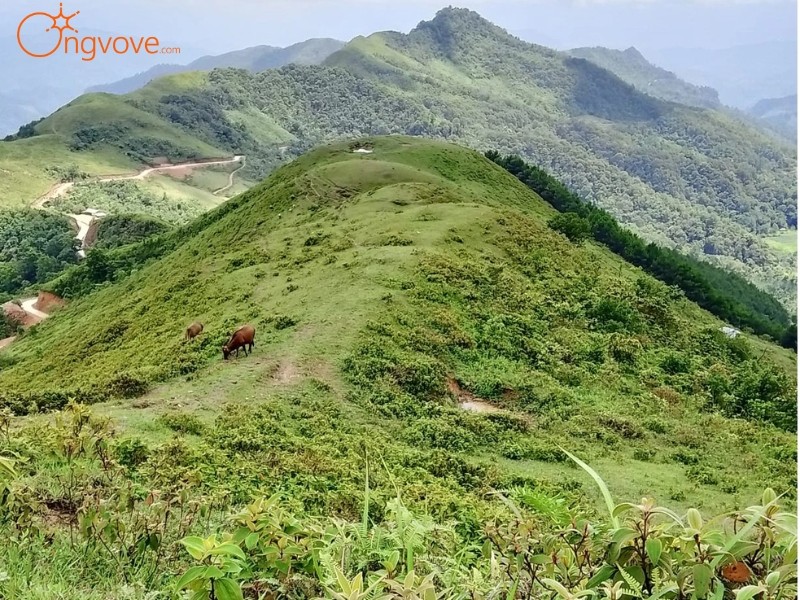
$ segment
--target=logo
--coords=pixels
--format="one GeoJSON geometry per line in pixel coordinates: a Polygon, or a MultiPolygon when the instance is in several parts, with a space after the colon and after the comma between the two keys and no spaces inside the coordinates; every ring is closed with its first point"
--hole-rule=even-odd
{"type": "Polygon", "coordinates": [[[17,29],[17,40],[21,50],[30,57],[43,59],[58,53],[80,55],[83,61],[91,62],[100,54],[111,54],[122,55],[130,53],[139,54],[180,54],[180,48],[162,47],[159,38],[154,36],[110,36],[106,37],[92,36],[76,37],[79,32],[72,24],[72,20],[79,15],[80,10],[68,15],[64,12],[63,2],[59,4],[59,13],[55,15],[42,11],[32,12],[22,19],[17,29]]]}

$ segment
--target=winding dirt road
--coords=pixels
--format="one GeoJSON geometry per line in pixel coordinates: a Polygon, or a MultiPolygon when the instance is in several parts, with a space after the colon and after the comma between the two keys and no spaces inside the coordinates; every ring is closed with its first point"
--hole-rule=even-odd
{"type": "MultiPolygon", "coordinates": [[[[90,181],[101,182],[106,182],[130,180],[142,180],[155,173],[167,172],[173,170],[192,168],[200,168],[208,166],[231,164],[238,162],[243,162],[242,167],[233,172],[236,173],[244,167],[245,157],[242,155],[237,155],[230,159],[226,159],[203,162],[192,162],[146,168],[137,173],[132,174],[104,176],[90,181]]],[[[56,185],[34,203],[33,207],[39,209],[44,208],[47,204],[53,200],[63,196],[74,187],[75,182],[65,182],[56,185]]],[[[232,187],[232,177],[230,181],[231,185],[227,188],[232,187]]]]}
{"type": "Polygon", "coordinates": [[[234,176],[246,166],[246,156],[238,156],[241,160],[241,165],[236,169],[229,174],[229,178],[228,185],[213,192],[214,196],[229,189],[233,187],[234,183],[234,176]]]}
{"type": "MultiPolygon", "coordinates": [[[[229,185],[213,193],[217,194],[231,188],[234,183],[234,175],[246,166],[246,157],[242,155],[237,155],[230,159],[225,159],[174,164],[146,168],[136,173],[131,174],[102,176],[91,181],[100,182],[107,182],[131,180],[142,180],[156,173],[166,172],[181,169],[200,168],[210,166],[231,164],[238,162],[242,165],[229,175],[229,185]]],[[[79,258],[85,258],[86,245],[85,241],[92,224],[97,220],[97,216],[86,214],[70,214],[66,215],[73,220],[77,226],[78,230],[76,237],[81,243],[81,247],[78,252],[79,258]]],[[[65,195],[74,187],[75,182],[65,182],[56,185],[33,204],[34,208],[42,210],[48,203],[65,195]]]]}
{"type": "Polygon", "coordinates": [[[34,297],[21,300],[20,303],[23,309],[28,314],[34,317],[40,321],[48,318],[50,315],[37,309],[35,306],[38,300],[38,297],[34,297]]]}

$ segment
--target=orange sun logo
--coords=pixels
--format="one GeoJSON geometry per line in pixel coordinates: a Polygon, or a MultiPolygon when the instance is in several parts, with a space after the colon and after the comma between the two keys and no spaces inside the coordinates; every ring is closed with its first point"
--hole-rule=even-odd
{"type": "Polygon", "coordinates": [[[39,11],[31,13],[24,17],[20,23],[17,30],[17,39],[20,47],[27,55],[37,58],[42,58],[50,56],[56,52],[61,45],[64,35],[64,30],[70,30],[76,33],[79,31],[70,24],[71,19],[80,14],[80,10],[68,15],[64,15],[63,3],[60,3],[59,9],[59,13],[55,16],[43,11],[39,11]],[[43,53],[37,53],[30,50],[26,47],[22,37],[22,30],[31,19],[42,17],[49,19],[50,25],[43,31],[47,33],[56,30],[60,33],[57,42],[49,52],[43,53]]]}

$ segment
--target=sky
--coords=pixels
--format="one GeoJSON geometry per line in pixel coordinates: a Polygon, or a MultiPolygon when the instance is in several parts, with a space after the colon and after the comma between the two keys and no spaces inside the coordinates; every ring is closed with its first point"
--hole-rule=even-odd
{"type": "MultiPolygon", "coordinates": [[[[451,0],[64,0],[65,14],[80,10],[79,21],[82,27],[122,34],[144,34],[158,36],[165,45],[181,45],[187,60],[201,54],[218,53],[260,44],[284,46],[313,37],[332,37],[346,41],[356,36],[389,29],[407,32],[420,21],[430,19],[451,0]]],[[[673,48],[723,48],[737,45],[796,39],[797,7],[795,0],[460,0],[452,5],[472,8],[493,22],[526,39],[561,49],[591,45],[602,45],[622,49],[633,45],[643,51],[673,48]]],[[[3,0],[0,4],[0,36],[13,36],[21,17],[36,10],[58,12],[58,0],[3,0]]]]}

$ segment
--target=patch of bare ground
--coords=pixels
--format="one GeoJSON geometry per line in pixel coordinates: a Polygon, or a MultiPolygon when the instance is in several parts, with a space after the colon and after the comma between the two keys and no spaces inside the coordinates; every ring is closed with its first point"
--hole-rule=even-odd
{"type": "Polygon", "coordinates": [[[482,413],[493,413],[502,412],[502,409],[493,405],[486,401],[476,396],[467,390],[463,389],[457,381],[450,376],[447,380],[447,386],[449,391],[456,399],[462,409],[473,412],[482,413]]]}

